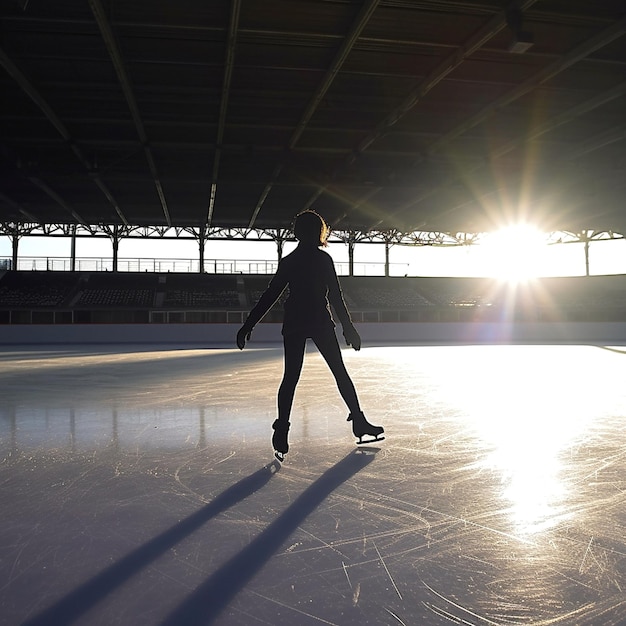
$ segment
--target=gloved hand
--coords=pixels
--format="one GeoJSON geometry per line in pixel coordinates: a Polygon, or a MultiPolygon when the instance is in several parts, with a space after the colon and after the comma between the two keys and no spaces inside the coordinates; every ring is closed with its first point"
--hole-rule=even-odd
{"type": "Polygon", "coordinates": [[[346,341],[347,345],[351,346],[355,351],[359,351],[361,347],[361,339],[359,334],[354,326],[351,324],[343,327],[343,334],[346,341]]]}
{"type": "Polygon", "coordinates": [[[237,334],[236,343],[241,351],[245,347],[246,341],[250,340],[252,329],[245,324],[240,328],[237,334]]]}

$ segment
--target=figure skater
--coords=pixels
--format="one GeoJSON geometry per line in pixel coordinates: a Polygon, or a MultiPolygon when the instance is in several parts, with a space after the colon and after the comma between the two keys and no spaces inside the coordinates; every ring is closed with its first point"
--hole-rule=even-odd
{"type": "Polygon", "coordinates": [[[323,218],[314,211],[307,210],[295,216],[294,233],[299,242],[295,250],[280,261],[275,275],[237,334],[237,347],[243,349],[255,326],[271,308],[288,285],[289,293],[284,306],[284,318],[282,330],[284,349],[284,374],[278,393],[278,418],[274,421],[272,443],[276,457],[281,463],[289,449],[288,441],[289,421],[295,391],[302,369],[307,338],[311,338],[327,363],[336,381],[340,393],[350,412],[348,417],[358,444],[382,440],[383,427],[370,424],[366,419],[361,409],[354,385],[345,367],[335,332],[335,325],[330,309],[332,305],[341,323],[345,340],[355,350],[360,350],[362,340],[352,322],[346,306],[331,257],[319,247],[326,247],[330,230],[323,218]],[[362,440],[365,435],[369,436],[367,440],[362,440]]]}

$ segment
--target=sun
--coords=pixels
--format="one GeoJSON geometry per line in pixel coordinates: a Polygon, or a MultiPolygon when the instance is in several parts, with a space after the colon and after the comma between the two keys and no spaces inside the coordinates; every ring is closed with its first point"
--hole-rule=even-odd
{"type": "Polygon", "coordinates": [[[487,274],[496,278],[512,282],[522,282],[538,277],[541,273],[542,264],[546,248],[546,235],[537,228],[529,224],[522,223],[507,226],[495,232],[486,234],[480,244],[482,260],[487,274]]]}

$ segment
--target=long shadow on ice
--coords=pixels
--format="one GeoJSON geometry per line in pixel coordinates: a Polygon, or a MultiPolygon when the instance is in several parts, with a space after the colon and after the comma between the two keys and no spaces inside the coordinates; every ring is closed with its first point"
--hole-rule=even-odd
{"type": "Polygon", "coordinates": [[[22,626],[58,626],[70,624],[127,581],[174,546],[197,530],[212,518],[240,502],[262,488],[279,469],[281,464],[274,461],[231,486],[202,508],[182,521],[133,551],[80,586],[60,600],[34,617],[24,622],[22,626]]]}
{"type": "Polygon", "coordinates": [[[162,626],[187,626],[211,623],[228,605],[237,593],[260,571],[263,566],[305,519],[336,489],[365,467],[373,460],[376,449],[371,448],[366,451],[362,449],[352,452],[328,470],[313,483],[273,522],[246,547],[217,570],[165,619],[162,626]]]}

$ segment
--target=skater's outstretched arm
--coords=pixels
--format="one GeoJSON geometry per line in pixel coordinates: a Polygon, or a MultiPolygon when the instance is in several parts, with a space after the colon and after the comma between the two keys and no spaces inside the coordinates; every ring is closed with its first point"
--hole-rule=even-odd
{"type": "Polygon", "coordinates": [[[288,279],[285,272],[279,263],[278,271],[269,284],[267,288],[249,314],[243,325],[237,333],[236,343],[240,350],[244,348],[246,341],[250,341],[251,332],[256,325],[271,308],[282,294],[288,283],[288,279]]]}
{"type": "Polygon", "coordinates": [[[361,339],[359,334],[353,324],[348,310],[346,305],[332,259],[330,259],[328,274],[328,298],[330,303],[333,307],[342,326],[343,334],[347,344],[351,346],[357,351],[361,349],[361,339]]]}

